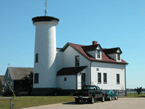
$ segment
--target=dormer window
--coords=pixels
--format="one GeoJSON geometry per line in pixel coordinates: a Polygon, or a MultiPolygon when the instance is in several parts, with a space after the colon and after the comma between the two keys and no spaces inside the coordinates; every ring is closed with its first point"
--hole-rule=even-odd
{"type": "Polygon", "coordinates": [[[116,54],[117,58],[116,56],[116,61],[122,62],[121,61],[121,53],[122,53],[119,47],[116,54]]]}
{"type": "Polygon", "coordinates": [[[118,60],[120,60],[120,54],[118,54],[118,60]]]}
{"type": "Polygon", "coordinates": [[[121,62],[121,56],[122,52],[120,48],[118,47],[116,48],[104,49],[103,52],[107,55],[114,60],[118,62],[121,62]]]}
{"type": "Polygon", "coordinates": [[[94,58],[97,59],[101,60],[102,58],[102,49],[100,45],[100,44],[97,43],[97,41],[94,41],[93,40],[92,45],[82,47],[84,50],[86,52],[94,58]]]}
{"type": "Polygon", "coordinates": [[[102,59],[101,52],[100,48],[99,50],[96,50],[95,57],[95,59],[102,59]]]}
{"type": "Polygon", "coordinates": [[[101,51],[97,50],[97,58],[100,58],[101,51]]]}

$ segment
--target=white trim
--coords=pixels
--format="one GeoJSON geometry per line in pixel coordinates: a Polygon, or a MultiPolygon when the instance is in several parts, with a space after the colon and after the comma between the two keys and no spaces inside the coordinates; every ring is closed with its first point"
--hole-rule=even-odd
{"type": "Polygon", "coordinates": [[[121,62],[121,55],[122,54],[118,53],[116,55],[116,61],[121,62]],[[120,54],[120,60],[118,60],[118,54],[120,54]]]}
{"type": "Polygon", "coordinates": [[[118,48],[117,53],[121,53],[121,52],[118,48]]]}
{"type": "Polygon", "coordinates": [[[95,55],[95,59],[100,59],[101,61],[102,57],[102,51],[100,50],[96,50],[95,55]],[[100,58],[98,58],[98,54],[97,56],[98,51],[100,51],[100,58]]]}
{"type": "Polygon", "coordinates": [[[58,25],[58,21],[54,20],[50,21],[40,21],[32,23],[35,25],[44,24],[54,24],[56,27],[58,25]]]}

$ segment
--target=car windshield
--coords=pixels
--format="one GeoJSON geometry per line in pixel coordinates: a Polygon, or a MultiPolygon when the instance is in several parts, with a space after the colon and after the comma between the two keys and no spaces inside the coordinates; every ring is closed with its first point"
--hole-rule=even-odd
{"type": "Polygon", "coordinates": [[[85,89],[83,90],[93,90],[97,88],[92,86],[88,86],[83,88],[85,89]]]}
{"type": "Polygon", "coordinates": [[[109,93],[109,90],[103,90],[104,93],[109,93]]]}

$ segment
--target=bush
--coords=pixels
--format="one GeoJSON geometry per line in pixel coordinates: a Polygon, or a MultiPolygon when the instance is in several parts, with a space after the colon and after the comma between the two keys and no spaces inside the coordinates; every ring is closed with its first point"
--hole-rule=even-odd
{"type": "Polygon", "coordinates": [[[2,95],[3,86],[1,80],[0,81],[0,95],[2,95]]]}
{"type": "Polygon", "coordinates": [[[138,88],[137,86],[137,88],[133,90],[137,91],[138,95],[141,94],[142,88],[143,87],[138,88]]]}

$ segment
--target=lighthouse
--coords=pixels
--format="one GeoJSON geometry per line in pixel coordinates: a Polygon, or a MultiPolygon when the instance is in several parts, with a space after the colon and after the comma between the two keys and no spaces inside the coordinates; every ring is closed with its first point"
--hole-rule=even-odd
{"type": "Polygon", "coordinates": [[[48,16],[40,16],[32,18],[33,24],[34,26],[35,24],[35,45],[34,66],[33,83],[33,88],[42,89],[50,88],[55,88],[56,86],[56,26],[58,25],[59,19],[54,17],[48,16]]]}

